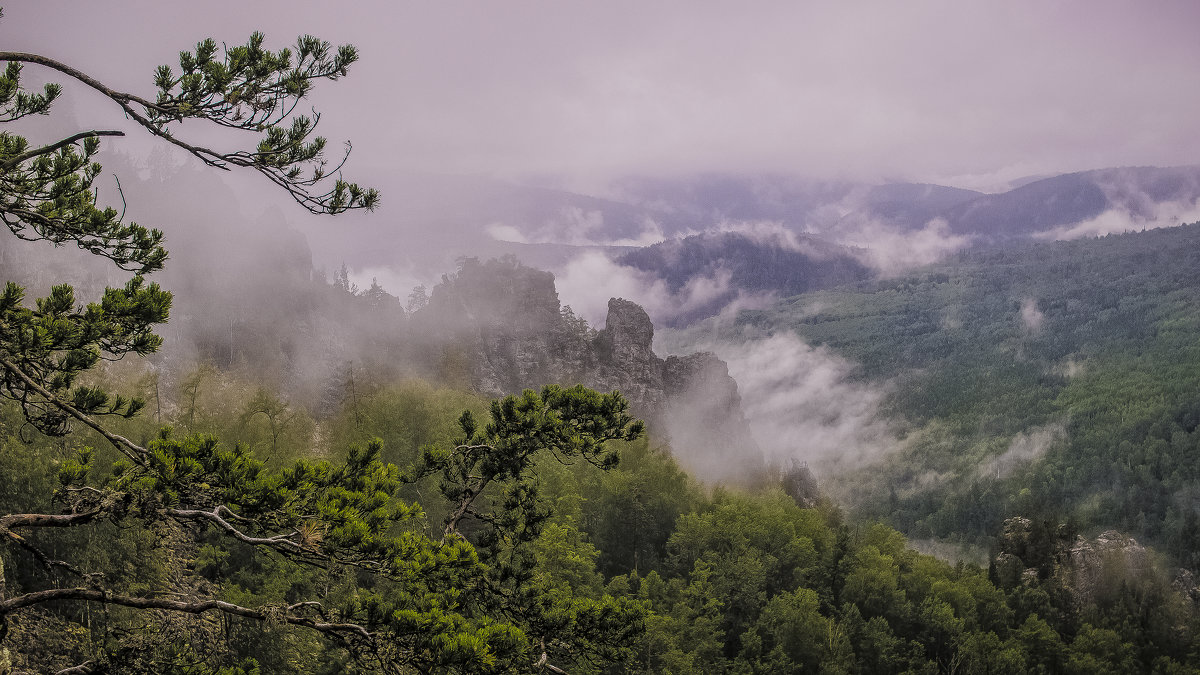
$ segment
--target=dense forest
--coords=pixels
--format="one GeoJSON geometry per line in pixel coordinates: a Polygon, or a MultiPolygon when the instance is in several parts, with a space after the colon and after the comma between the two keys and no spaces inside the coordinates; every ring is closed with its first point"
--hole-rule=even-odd
{"type": "MultiPolygon", "coordinates": [[[[371,672],[401,663],[415,671],[536,672],[541,649],[565,672],[1043,672],[1193,672],[1198,619],[1192,599],[1172,586],[1168,567],[1151,552],[1101,540],[1084,542],[1067,523],[1016,517],[998,527],[990,565],[950,564],[912,550],[891,526],[848,520],[827,498],[806,507],[790,480],[748,491],[704,488],[679,468],[667,449],[644,439],[616,443],[620,461],[608,469],[547,454],[534,460],[528,477],[508,481],[538,492],[536,529],[510,548],[489,543],[486,528],[464,530],[484,577],[453,576],[433,562],[422,564],[422,580],[382,578],[348,562],[319,566],[279,551],[265,551],[202,523],[157,523],[132,496],[128,507],[68,532],[34,530],[25,542],[59,564],[52,568],[20,548],[5,549],[8,592],[71,582],[66,566],[103,576],[109,592],[137,597],[212,598],[279,613],[271,616],[193,616],[106,606],[101,602],[60,602],[10,615],[5,645],[17,668],[51,671],[94,659],[120,672],[371,672]],[[368,645],[282,622],[287,606],[318,596],[329,614],[344,619],[396,608],[370,629],[380,642],[390,622],[395,643],[368,645]],[[511,606],[494,616],[479,581],[507,569],[511,606]],[[396,626],[417,587],[445,612],[396,626]],[[454,648],[415,634],[456,635],[454,648]],[[508,624],[502,641],[492,620],[508,624]]],[[[422,509],[370,537],[437,538],[456,503],[439,496],[440,473],[405,483],[433,447],[452,447],[462,436],[459,418],[464,408],[486,420],[489,403],[468,393],[413,380],[346,394],[335,415],[318,418],[285,404],[276,394],[214,369],[201,368],[171,397],[180,400],[169,437],[147,415],[119,423],[113,430],[147,444],[166,462],[195,458],[205,469],[155,477],[180,491],[192,481],[221,480],[193,444],[220,437],[216,456],[244,458],[267,486],[331,466],[365,466],[394,480],[375,484],[387,494],[384,508],[422,509]]],[[[92,432],[51,439],[30,431],[11,404],[5,414],[3,510],[56,513],[87,476],[109,494],[135,489],[121,482],[121,456],[92,432]]],[[[322,551],[351,534],[337,528],[311,535],[322,551]]],[[[503,509],[501,492],[487,508],[503,509]]]]}
{"type": "MultiPolygon", "coordinates": [[[[727,338],[746,339],[791,330],[814,345],[824,345],[858,365],[855,378],[888,387],[883,413],[895,423],[898,450],[862,472],[836,478],[861,515],[884,519],[913,536],[986,542],[1010,516],[1036,514],[1072,521],[1085,530],[1112,527],[1170,552],[1181,566],[1198,572],[1195,544],[1198,531],[1195,454],[1200,384],[1195,336],[1200,328],[1200,285],[1194,272],[1200,262],[1200,223],[1086,240],[979,249],[900,277],[796,296],[769,310],[742,312],[735,323],[718,328],[727,338]]],[[[712,326],[692,330],[708,336],[712,326]]]]}

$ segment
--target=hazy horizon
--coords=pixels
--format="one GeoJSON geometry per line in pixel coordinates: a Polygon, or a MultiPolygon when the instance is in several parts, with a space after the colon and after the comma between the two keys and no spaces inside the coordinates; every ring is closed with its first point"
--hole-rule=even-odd
{"type": "MultiPolygon", "coordinates": [[[[115,88],[150,94],[153,69],[207,36],[233,46],[260,29],[274,48],[287,46],[302,32],[358,47],[362,56],[345,80],[318,87],[312,103],[323,114],[322,131],[335,146],[348,138],[356,147],[348,172],[358,176],[407,171],[484,176],[584,189],[627,174],[674,175],[702,172],[779,173],[874,182],[910,181],[989,189],[1023,177],[1118,166],[1195,164],[1200,141],[1192,113],[1200,95],[1191,85],[1200,50],[1191,35],[1200,13],[1194,2],[1165,2],[1146,7],[1121,2],[906,3],[828,4],[771,2],[747,7],[715,3],[579,4],[355,3],[350,6],[274,2],[189,5],[133,1],[85,4],[46,0],[7,5],[0,30],[7,49],[38,52],[68,62],[115,88]]],[[[70,86],[60,109],[72,109],[86,126],[120,118],[115,109],[80,115],[99,98],[70,86]]],[[[27,78],[46,77],[44,69],[29,66],[27,78]]]]}
{"type": "MultiPolygon", "coordinates": [[[[182,199],[151,185],[124,183],[132,214],[162,212],[170,249],[205,219],[247,223],[277,221],[304,232],[318,265],[331,270],[346,262],[364,288],[373,275],[398,296],[451,270],[456,255],[496,255],[512,248],[504,242],[604,245],[650,243],[693,231],[777,229],[769,217],[740,219],[703,211],[667,224],[670,210],[704,205],[668,201],[657,211],[654,193],[624,212],[619,179],[630,176],[676,178],[699,175],[788,176],[835,182],[926,182],[991,192],[1031,177],[1118,166],[1196,165],[1200,144],[1193,113],[1200,94],[1190,85],[1200,52],[1191,35],[1200,7],[1188,2],[1160,2],[1151,13],[1121,2],[1018,2],[988,5],[941,1],[840,5],[770,2],[747,7],[708,2],[570,4],[358,3],[349,6],[271,1],[237,5],[221,0],[196,6],[131,0],[85,4],[47,0],[7,5],[0,29],[6,49],[36,52],[74,65],[115,89],[152,96],[154,69],[206,37],[234,46],[259,29],[273,50],[291,45],[298,34],[311,33],[335,44],[353,43],[362,56],[343,80],[319,83],[307,103],[322,114],[319,132],[330,139],[331,155],[347,140],[355,144],[345,177],[382,190],[380,210],[325,220],[300,211],[257,176],[208,170],[129,123],[108,99],[43,67],[26,65],[26,84],[50,80],[65,84],[63,98],[42,125],[64,133],[93,128],[126,129],[130,136],[105,141],[105,165],[205,172],[229,187],[231,199],[188,213],[154,210],[182,199]],[[495,187],[494,180],[569,190],[619,202],[544,199],[495,187]]],[[[844,216],[862,208],[862,191],[831,191],[793,208],[792,230],[827,234],[836,221],[840,243],[872,247],[870,264],[887,274],[933,260],[969,241],[933,219],[922,229],[897,229],[868,213],[848,226],[844,216]]],[[[661,314],[703,300],[724,288],[728,280],[702,278],[681,297],[585,249],[554,261],[564,299],[595,322],[601,319],[609,294],[625,294],[661,314]]],[[[174,132],[225,149],[253,144],[256,134],[216,133],[187,122],[174,132]]],[[[1131,219],[1121,210],[1064,229],[1065,235],[1120,231],[1131,219]]],[[[742,186],[766,203],[793,186],[766,181],[742,186]]],[[[99,180],[103,200],[117,201],[113,180],[99,180]]],[[[1168,218],[1195,211],[1194,202],[1170,207],[1168,218]]]]}

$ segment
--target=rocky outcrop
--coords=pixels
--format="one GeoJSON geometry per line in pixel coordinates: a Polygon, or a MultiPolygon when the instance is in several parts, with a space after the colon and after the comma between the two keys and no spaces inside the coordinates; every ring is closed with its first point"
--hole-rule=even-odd
{"type": "Polygon", "coordinates": [[[1159,593],[1173,591],[1190,600],[1200,596],[1190,573],[1180,569],[1172,580],[1165,569],[1156,564],[1150,552],[1133,538],[1114,530],[1105,531],[1092,538],[1075,535],[1067,526],[1021,517],[1013,517],[1005,520],[991,560],[990,577],[1002,588],[1009,589],[1021,586],[1050,586],[1069,593],[1077,609],[1112,600],[1126,587],[1157,588],[1159,593]]]}
{"type": "Polygon", "coordinates": [[[646,311],[636,303],[620,298],[614,298],[609,301],[605,328],[599,332],[595,341],[597,368],[586,375],[583,384],[602,390],[619,390],[644,414],[657,414],[665,403],[664,374],[665,364],[652,350],[654,327],[646,311]]]}
{"type": "Polygon", "coordinates": [[[664,363],[664,385],[667,390],[685,395],[694,394],[702,394],[698,402],[711,411],[741,409],[741,399],[736,383],[729,374],[727,364],[711,352],[701,352],[685,356],[668,356],[664,363]]]}
{"type": "Polygon", "coordinates": [[[428,305],[414,316],[417,339],[421,341],[438,380],[469,387],[485,395],[496,396],[519,391],[535,382],[553,382],[564,368],[556,346],[563,343],[561,308],[551,273],[522,266],[514,260],[492,260],[485,262],[467,258],[455,275],[448,275],[433,289],[428,305]]]}
{"type": "Polygon", "coordinates": [[[1011,588],[1061,575],[1063,568],[1069,564],[1069,548],[1075,540],[1075,534],[1064,526],[1044,520],[1035,520],[1025,517],[1017,516],[1006,519],[996,541],[996,549],[992,557],[990,573],[992,580],[1003,588],[1011,588]]]}
{"type": "Polygon", "coordinates": [[[736,482],[751,482],[766,468],[760,453],[730,453],[731,448],[742,449],[756,447],[742,409],[736,381],[729,375],[727,364],[709,351],[684,356],[669,356],[664,363],[664,382],[668,396],[661,411],[661,423],[678,455],[695,475],[706,480],[732,480],[736,482]]]}
{"type": "Polygon", "coordinates": [[[551,383],[566,385],[582,384],[601,391],[619,391],[630,401],[631,413],[647,421],[660,439],[669,440],[678,455],[701,478],[729,477],[729,465],[757,470],[762,460],[730,459],[730,448],[755,449],[741,406],[737,385],[724,362],[710,352],[660,358],[653,351],[654,325],[646,311],[634,302],[620,298],[610,299],[604,328],[597,332],[560,305],[552,274],[528,268],[512,260],[466,261],[456,275],[446,277],[433,291],[429,305],[415,315],[440,380],[466,385],[487,396],[500,396],[551,383]]]}
{"type": "Polygon", "coordinates": [[[1146,549],[1133,538],[1112,530],[1101,533],[1094,539],[1079,537],[1069,551],[1068,579],[1070,587],[1080,603],[1087,604],[1093,601],[1102,584],[1111,583],[1113,579],[1130,579],[1143,577],[1151,571],[1151,563],[1146,549]]]}
{"type": "Polygon", "coordinates": [[[609,302],[605,328],[596,336],[598,369],[583,383],[602,390],[620,390],[630,401],[635,411],[663,431],[677,449],[687,448],[694,469],[703,477],[707,474],[727,474],[729,459],[724,450],[752,444],[749,428],[743,414],[736,381],[729,374],[727,364],[710,351],[661,359],[652,350],[654,327],[647,313],[637,303],[614,297],[609,302]]]}

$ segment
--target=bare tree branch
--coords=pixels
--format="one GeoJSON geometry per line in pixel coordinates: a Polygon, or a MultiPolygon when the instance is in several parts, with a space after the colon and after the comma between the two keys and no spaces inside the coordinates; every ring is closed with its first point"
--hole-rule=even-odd
{"type": "Polygon", "coordinates": [[[492,476],[487,476],[478,480],[475,485],[466,489],[466,493],[461,499],[459,505],[456,509],[447,519],[447,524],[444,531],[444,537],[456,533],[457,524],[467,515],[471,512],[471,507],[474,502],[492,480],[492,476]]]}
{"type": "Polygon", "coordinates": [[[147,598],[118,595],[111,592],[85,588],[58,588],[26,593],[0,602],[0,618],[19,610],[47,602],[70,600],[91,601],[140,609],[155,609],[194,614],[216,611],[259,620],[275,620],[332,635],[341,636],[353,635],[368,641],[373,640],[373,634],[360,624],[323,622],[291,614],[287,608],[282,616],[268,609],[256,609],[241,606],[215,599],[191,601],[174,600],[163,598],[147,598]]]}
{"type": "Polygon", "coordinates": [[[11,514],[0,517],[0,531],[6,531],[16,527],[71,527],[88,522],[101,515],[102,509],[98,508],[90,511],[70,514],[11,514]]]}
{"type": "Polygon", "coordinates": [[[86,578],[90,576],[66,561],[54,559],[11,529],[19,527],[72,527],[93,521],[103,513],[103,509],[97,508],[90,511],[68,514],[11,514],[0,517],[0,536],[6,537],[34,556],[46,569],[61,568],[79,577],[86,578]]]}
{"type": "Polygon", "coordinates": [[[552,664],[548,663],[548,654],[545,645],[545,640],[541,639],[540,644],[542,651],[539,659],[535,664],[535,668],[548,670],[551,672],[563,675],[569,675],[566,671],[552,664]]]}
{"type": "Polygon", "coordinates": [[[125,136],[125,132],[113,130],[93,130],[78,133],[54,143],[32,150],[27,151],[7,160],[0,164],[0,169],[12,169],[22,162],[34,157],[50,153],[84,139],[93,137],[108,136],[125,136]]]}
{"type": "Polygon", "coordinates": [[[95,664],[95,660],[89,660],[81,664],[63,669],[56,672],[55,675],[87,675],[94,672],[93,667],[95,664]]]}
{"type": "Polygon", "coordinates": [[[57,70],[91,87],[117,102],[124,104],[134,102],[149,109],[158,109],[159,107],[154,103],[131,94],[119,92],[108,87],[85,73],[53,59],[36,54],[29,53],[1,51],[0,60],[33,63],[57,70]]]}
{"type": "Polygon", "coordinates": [[[5,531],[0,533],[6,536],[22,548],[31,554],[48,570],[52,570],[57,566],[75,575],[86,579],[89,575],[81,571],[73,565],[65,561],[52,558],[47,554],[24,538],[11,531],[5,531]]]}
{"type": "Polygon", "coordinates": [[[29,388],[44,398],[50,403],[91,428],[111,442],[118,450],[138,464],[144,466],[146,462],[147,450],[124,437],[109,431],[91,417],[56,397],[50,392],[33,380],[18,367],[6,358],[0,356],[0,365],[16,376],[29,388]]]}
{"type": "Polygon", "coordinates": [[[250,536],[239,530],[222,517],[222,512],[237,518],[226,506],[221,505],[210,511],[194,509],[164,509],[166,514],[178,519],[199,520],[206,520],[215,524],[236,538],[246,543],[267,546],[291,552],[300,553],[306,552],[305,548],[287,537],[295,536],[296,532],[285,535],[278,535],[270,537],[256,537],[250,536]]]}

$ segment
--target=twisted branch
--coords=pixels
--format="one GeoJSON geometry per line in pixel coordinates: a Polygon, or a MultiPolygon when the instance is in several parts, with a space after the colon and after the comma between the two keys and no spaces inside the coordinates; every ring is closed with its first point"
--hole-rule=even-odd
{"type": "Polygon", "coordinates": [[[180,601],[163,598],[148,598],[119,595],[111,592],[85,588],[58,588],[27,593],[0,602],[0,618],[25,608],[48,602],[67,600],[78,600],[91,601],[140,609],[155,609],[194,614],[216,611],[259,620],[280,620],[289,624],[308,628],[327,634],[338,636],[353,635],[371,642],[374,636],[363,625],[348,623],[335,623],[319,621],[293,614],[294,610],[304,608],[312,603],[299,603],[285,608],[286,613],[280,618],[267,609],[257,609],[245,607],[219,600],[180,601]]]}
{"type": "Polygon", "coordinates": [[[65,402],[59,399],[31,378],[7,358],[0,356],[0,365],[17,377],[30,389],[41,396],[47,401],[94,430],[108,440],[123,454],[139,465],[145,465],[148,454],[147,450],[124,437],[109,431],[93,418],[65,402]]]}
{"type": "Polygon", "coordinates": [[[236,518],[240,518],[224,505],[219,505],[211,511],[195,509],[164,509],[166,514],[178,519],[201,520],[206,520],[213,523],[239,540],[252,545],[261,545],[296,553],[306,553],[304,547],[288,538],[295,535],[295,532],[287,535],[278,535],[270,537],[255,537],[245,534],[223,518],[223,514],[236,518]]]}

